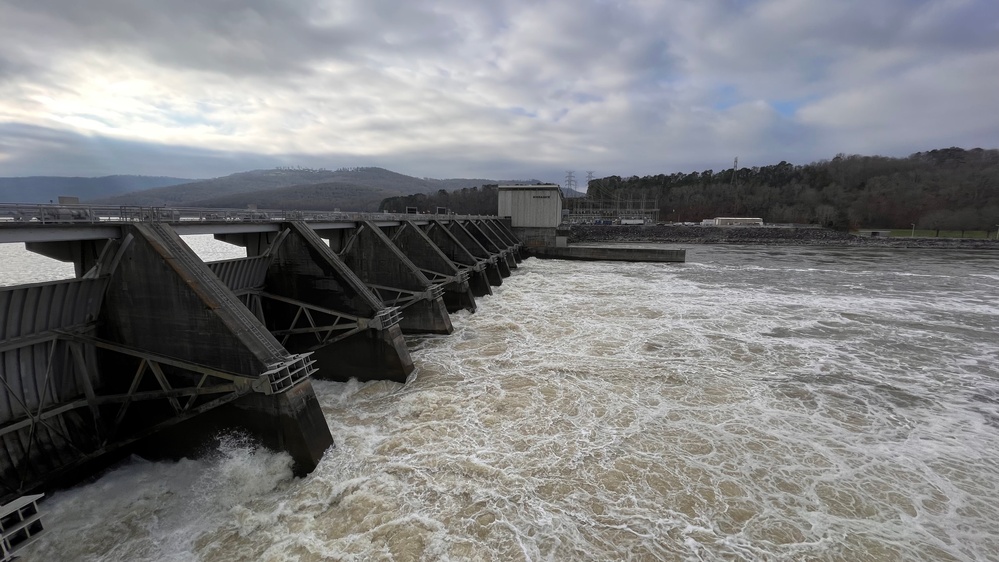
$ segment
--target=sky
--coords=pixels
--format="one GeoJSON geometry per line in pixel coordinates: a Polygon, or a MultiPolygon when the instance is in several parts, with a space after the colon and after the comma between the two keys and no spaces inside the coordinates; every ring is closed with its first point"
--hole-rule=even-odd
{"type": "Polygon", "coordinates": [[[274,166],[339,167],[378,166],[418,177],[451,178],[536,179],[564,184],[567,170],[583,181],[590,170],[598,177],[727,169],[738,156],[740,166],[814,162],[842,153],[899,156],[946,146],[999,148],[999,2],[992,0],[86,0],[0,0],[0,176],[137,174],[203,178],[274,166]]]}

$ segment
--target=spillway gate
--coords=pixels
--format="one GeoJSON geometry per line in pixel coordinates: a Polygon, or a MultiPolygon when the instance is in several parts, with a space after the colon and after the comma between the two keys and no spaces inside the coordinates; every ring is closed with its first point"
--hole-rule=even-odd
{"type": "Polygon", "coordinates": [[[475,297],[490,293],[521,259],[519,242],[502,221],[493,217],[294,214],[237,220],[200,209],[197,219],[176,212],[129,210],[95,221],[96,210],[58,217],[58,209],[39,209],[40,220],[0,220],[0,242],[22,242],[30,250],[74,265],[77,278],[0,288],[0,503],[75,477],[111,454],[138,443],[184,441],[213,428],[236,427],[249,431],[269,447],[290,452],[298,473],[311,472],[333,441],[312,387],[311,378],[405,381],[413,369],[403,333],[448,334],[452,329],[449,312],[475,309],[475,297]],[[206,234],[246,248],[248,257],[205,263],[182,240],[181,234],[206,234]]]}

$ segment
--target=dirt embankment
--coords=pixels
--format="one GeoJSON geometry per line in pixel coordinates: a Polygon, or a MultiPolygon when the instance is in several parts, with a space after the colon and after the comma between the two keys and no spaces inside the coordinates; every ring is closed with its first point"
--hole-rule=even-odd
{"type": "Polygon", "coordinates": [[[570,228],[569,243],[606,242],[652,242],[698,244],[750,244],[773,245],[846,245],[880,247],[975,248],[999,249],[999,244],[996,240],[941,238],[913,238],[905,237],[891,238],[863,237],[840,231],[818,228],[744,227],[713,227],[670,225],[630,226],[614,225],[610,226],[575,225],[570,228]]]}

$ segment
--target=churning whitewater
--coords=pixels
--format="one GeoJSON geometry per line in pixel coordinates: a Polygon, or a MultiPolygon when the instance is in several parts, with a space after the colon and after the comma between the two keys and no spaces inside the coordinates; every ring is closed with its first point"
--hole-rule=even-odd
{"type": "Polygon", "coordinates": [[[999,549],[999,253],[886,249],[726,247],[689,248],[687,264],[623,264],[527,260],[492,296],[478,299],[479,312],[453,315],[453,335],[408,339],[418,369],[406,385],[314,383],[336,443],[313,474],[294,479],[289,456],[261,449],[237,434],[224,436],[220,450],[177,462],[130,461],[90,483],[52,494],[44,504],[47,534],[25,554],[33,560],[289,560],[971,560],[994,559],[999,549]]]}

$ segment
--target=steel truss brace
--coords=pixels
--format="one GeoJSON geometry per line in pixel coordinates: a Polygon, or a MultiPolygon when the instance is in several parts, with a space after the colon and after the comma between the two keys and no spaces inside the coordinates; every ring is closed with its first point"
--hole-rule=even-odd
{"type": "Polygon", "coordinates": [[[251,303],[254,296],[257,300],[256,306],[251,306],[251,310],[260,310],[262,315],[262,309],[259,305],[259,299],[266,299],[291,305],[297,308],[294,316],[287,328],[274,330],[271,332],[284,346],[292,336],[302,334],[313,334],[318,345],[327,345],[342,340],[368,328],[378,327],[376,322],[365,318],[313,305],[292,299],[264,292],[251,294],[251,303]]]}
{"type": "Polygon", "coordinates": [[[367,285],[386,306],[397,307],[401,310],[406,308],[422,300],[428,300],[432,301],[441,297],[443,293],[443,286],[438,284],[433,284],[423,291],[415,291],[379,285],[369,284],[367,285]]]}

